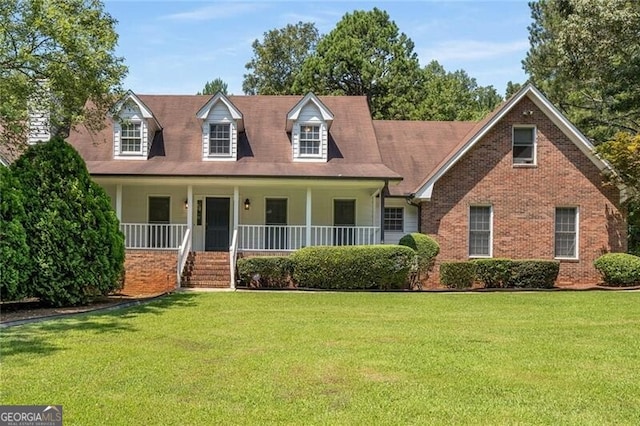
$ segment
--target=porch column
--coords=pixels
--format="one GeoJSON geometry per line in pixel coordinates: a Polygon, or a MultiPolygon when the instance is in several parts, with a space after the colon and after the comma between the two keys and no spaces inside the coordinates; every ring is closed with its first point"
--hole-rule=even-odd
{"type": "Polygon", "coordinates": [[[385,184],[383,188],[380,193],[380,243],[384,245],[384,218],[385,200],[384,196],[388,189],[388,182],[385,181],[385,184]]]}
{"type": "Polygon", "coordinates": [[[120,222],[122,221],[122,184],[117,184],[116,187],[116,204],[115,208],[117,217],[120,222]]]}
{"type": "Polygon", "coordinates": [[[306,194],[306,242],[305,246],[311,246],[311,233],[312,209],[312,205],[311,188],[308,186],[306,194]]]}
{"type": "Polygon", "coordinates": [[[188,229],[192,230],[193,226],[193,187],[192,185],[188,185],[187,192],[187,225],[188,229]]]}
{"type": "Polygon", "coordinates": [[[233,229],[236,230],[238,229],[239,221],[239,188],[238,186],[234,186],[233,199],[233,229]]]}

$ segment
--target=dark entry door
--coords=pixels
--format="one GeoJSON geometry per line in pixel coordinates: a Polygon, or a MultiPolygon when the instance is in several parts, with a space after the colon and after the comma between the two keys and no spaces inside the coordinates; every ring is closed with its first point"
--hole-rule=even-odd
{"type": "Polygon", "coordinates": [[[225,251],[229,249],[230,203],[230,198],[206,198],[205,236],[205,251],[225,251]]]}
{"type": "Polygon", "coordinates": [[[265,237],[265,241],[266,249],[277,250],[289,249],[287,242],[288,241],[287,222],[287,199],[266,199],[265,223],[267,226],[265,237]]]}
{"type": "Polygon", "coordinates": [[[351,245],[355,244],[355,229],[353,228],[355,225],[355,200],[334,200],[334,245],[351,245]]]}

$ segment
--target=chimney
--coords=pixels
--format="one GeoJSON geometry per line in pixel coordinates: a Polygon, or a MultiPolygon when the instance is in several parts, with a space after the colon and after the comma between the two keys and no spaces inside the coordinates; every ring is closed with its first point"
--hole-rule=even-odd
{"type": "Polygon", "coordinates": [[[44,79],[39,79],[36,84],[36,88],[31,98],[28,103],[28,120],[29,120],[27,140],[28,144],[33,145],[39,142],[47,142],[51,137],[50,109],[51,103],[51,98],[48,80],[44,79]]]}

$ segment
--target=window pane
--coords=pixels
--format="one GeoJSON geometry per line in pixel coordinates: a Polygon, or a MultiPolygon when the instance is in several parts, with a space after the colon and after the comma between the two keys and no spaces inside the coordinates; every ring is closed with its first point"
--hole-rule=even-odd
{"type": "Polygon", "coordinates": [[[316,125],[302,125],[300,128],[299,149],[300,156],[311,155],[316,155],[316,156],[321,154],[320,147],[321,149],[320,132],[320,126],[316,125]]]}
{"type": "Polygon", "coordinates": [[[569,257],[573,258],[577,257],[576,244],[577,232],[577,228],[576,224],[577,220],[577,208],[556,208],[555,223],[555,257],[569,257]]]}
{"type": "Polygon", "coordinates": [[[533,145],[534,132],[534,128],[515,128],[513,133],[514,137],[514,144],[525,145],[533,145]]]}
{"type": "Polygon", "coordinates": [[[469,229],[469,256],[490,256],[491,226],[491,207],[487,206],[473,206],[470,208],[469,229]]]}
{"type": "Polygon", "coordinates": [[[384,231],[403,231],[403,208],[384,208],[384,231]]]}
{"type": "Polygon", "coordinates": [[[134,152],[138,153],[141,152],[141,123],[122,123],[121,126],[121,152],[134,152]]]}
{"type": "Polygon", "coordinates": [[[535,133],[534,128],[513,128],[513,162],[516,164],[533,164],[534,160],[534,137],[535,133]]]}
{"type": "Polygon", "coordinates": [[[230,124],[210,124],[209,147],[209,155],[229,155],[231,150],[230,134],[231,134],[230,128],[230,124]]]}

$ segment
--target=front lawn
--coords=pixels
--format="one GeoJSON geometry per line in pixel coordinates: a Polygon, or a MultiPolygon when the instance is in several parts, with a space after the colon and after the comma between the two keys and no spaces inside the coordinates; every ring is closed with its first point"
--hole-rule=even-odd
{"type": "Polygon", "coordinates": [[[444,293],[179,293],[145,306],[1,330],[1,404],[63,404],[65,424],[290,424],[640,424],[640,292],[590,292],[444,293]]]}

